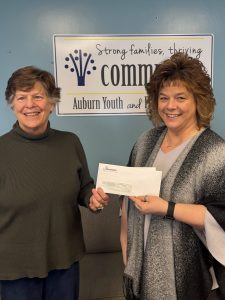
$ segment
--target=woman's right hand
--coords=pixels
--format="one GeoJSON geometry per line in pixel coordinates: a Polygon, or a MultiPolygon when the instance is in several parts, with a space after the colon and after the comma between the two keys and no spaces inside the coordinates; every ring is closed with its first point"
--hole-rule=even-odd
{"type": "Polygon", "coordinates": [[[105,194],[102,188],[98,188],[96,189],[92,189],[92,196],[90,198],[89,204],[89,208],[94,212],[96,212],[103,209],[104,207],[108,205],[109,197],[106,193],[105,194]]]}

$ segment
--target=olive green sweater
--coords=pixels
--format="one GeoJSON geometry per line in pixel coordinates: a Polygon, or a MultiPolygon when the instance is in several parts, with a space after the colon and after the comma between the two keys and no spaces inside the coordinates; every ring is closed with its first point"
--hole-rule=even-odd
{"type": "Polygon", "coordinates": [[[74,262],[81,258],[85,250],[80,213],[78,205],[87,206],[93,186],[93,181],[89,173],[84,151],[78,137],[72,133],[55,130],[48,127],[46,133],[41,136],[32,137],[23,132],[16,123],[11,131],[0,138],[0,280],[27,277],[45,277],[50,270],[67,268],[74,262]]]}

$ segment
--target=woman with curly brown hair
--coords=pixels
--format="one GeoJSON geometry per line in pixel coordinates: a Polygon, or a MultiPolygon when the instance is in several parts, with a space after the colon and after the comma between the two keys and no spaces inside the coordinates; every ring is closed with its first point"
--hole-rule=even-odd
{"type": "Polygon", "coordinates": [[[148,95],[148,114],[155,127],[143,133],[133,147],[129,161],[129,166],[136,166],[140,167],[153,166],[163,174],[160,193],[160,197],[149,195],[142,197],[131,197],[123,201],[121,228],[121,241],[125,266],[124,279],[124,288],[126,299],[156,300],[161,299],[173,300],[206,299],[225,299],[225,216],[225,141],[210,129],[210,122],[213,116],[215,101],[210,78],[204,66],[198,59],[190,57],[185,54],[177,53],[157,66],[146,88],[148,95]]]}

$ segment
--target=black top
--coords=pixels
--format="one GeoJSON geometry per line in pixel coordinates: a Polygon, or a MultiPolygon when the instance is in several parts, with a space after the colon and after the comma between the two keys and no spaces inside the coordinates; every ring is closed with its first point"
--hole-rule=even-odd
{"type": "Polygon", "coordinates": [[[78,205],[87,206],[90,198],[93,181],[89,173],[84,151],[78,137],[72,133],[53,130],[49,126],[44,134],[39,136],[31,136],[22,131],[16,123],[11,131],[0,138],[0,280],[7,279],[15,279],[23,277],[45,277],[50,270],[67,268],[74,262],[81,258],[85,250],[80,213],[78,205]]]}

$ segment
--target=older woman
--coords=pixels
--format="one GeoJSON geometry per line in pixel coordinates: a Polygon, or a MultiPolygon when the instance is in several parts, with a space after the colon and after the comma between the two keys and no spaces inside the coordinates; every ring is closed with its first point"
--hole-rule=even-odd
{"type": "Polygon", "coordinates": [[[31,66],[27,66],[14,72],[8,82],[5,94],[7,101],[17,118],[12,130],[0,138],[0,270],[1,298],[5,300],[58,299],[72,300],[78,299],[79,283],[79,261],[85,250],[80,213],[78,205],[89,207],[93,212],[107,205],[108,197],[101,189],[95,190],[89,172],[84,151],[78,137],[72,133],[52,129],[48,120],[49,116],[60,97],[60,89],[55,86],[54,78],[50,73],[31,66]]]}
{"type": "Polygon", "coordinates": [[[215,101],[210,83],[210,79],[202,63],[198,60],[183,54],[177,53],[157,66],[147,86],[148,100],[148,112],[155,128],[147,131],[142,134],[134,146],[130,156],[129,166],[153,166],[163,174],[160,197],[149,195],[142,197],[131,197],[131,201],[123,201],[121,237],[125,266],[124,278],[126,299],[156,300],[161,299],[175,300],[204,299],[225,299],[225,206],[225,141],[209,128],[215,105],[215,101]]]}

